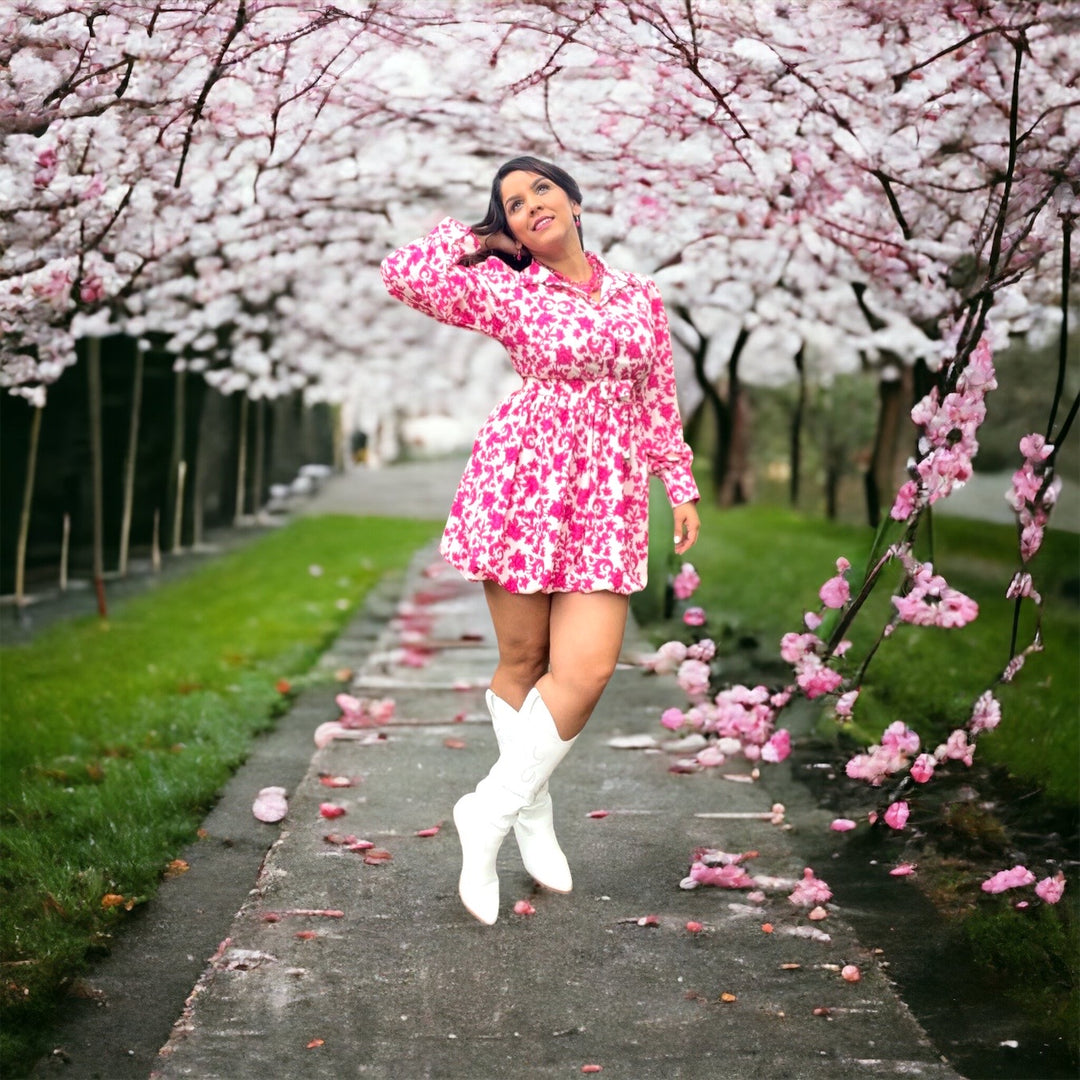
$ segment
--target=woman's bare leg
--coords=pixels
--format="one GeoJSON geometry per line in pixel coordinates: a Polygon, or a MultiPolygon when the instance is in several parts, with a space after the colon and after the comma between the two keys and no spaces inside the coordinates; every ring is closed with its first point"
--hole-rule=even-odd
{"type": "Polygon", "coordinates": [[[550,671],[535,684],[554,721],[563,740],[572,739],[582,730],[612,675],[621,649],[628,611],[628,597],[605,591],[589,593],[558,593],[551,597],[549,649],[550,671]]]}
{"type": "Polygon", "coordinates": [[[485,581],[484,586],[499,649],[499,662],[490,682],[492,691],[516,710],[520,708],[527,694],[549,668],[549,623],[552,599],[550,594],[514,594],[493,582],[485,581]]]}

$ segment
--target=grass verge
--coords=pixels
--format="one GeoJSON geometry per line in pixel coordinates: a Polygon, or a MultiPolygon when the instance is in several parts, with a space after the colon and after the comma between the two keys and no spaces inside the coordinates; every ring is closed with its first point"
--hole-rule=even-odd
{"type": "Polygon", "coordinates": [[[110,620],[85,619],[52,627],[29,645],[3,648],[0,693],[3,753],[0,759],[0,966],[0,1010],[0,1073],[13,1076],[27,1067],[35,1050],[34,1032],[48,1023],[63,987],[96,951],[107,949],[111,932],[127,909],[151,896],[175,852],[191,840],[220,787],[247,754],[254,736],[272,725],[288,701],[279,682],[301,679],[344,625],[372,585],[439,532],[436,523],[380,518],[301,518],[177,581],[118,605],[110,620]]]}

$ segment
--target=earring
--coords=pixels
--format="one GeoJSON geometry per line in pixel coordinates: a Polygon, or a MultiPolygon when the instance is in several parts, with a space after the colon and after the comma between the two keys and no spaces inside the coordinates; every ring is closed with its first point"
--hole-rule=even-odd
{"type": "Polygon", "coordinates": [[[573,219],[575,227],[580,227],[581,221],[580,215],[575,215],[573,219]]]}

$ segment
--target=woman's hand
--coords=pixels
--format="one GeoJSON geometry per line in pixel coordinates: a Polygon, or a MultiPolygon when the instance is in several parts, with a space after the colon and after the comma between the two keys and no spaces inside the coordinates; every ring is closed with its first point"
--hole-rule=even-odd
{"type": "Polygon", "coordinates": [[[499,251],[519,259],[522,255],[522,245],[504,232],[500,231],[495,233],[483,235],[478,235],[482,251],[499,251]]]}
{"type": "Polygon", "coordinates": [[[673,511],[674,519],[674,531],[675,553],[681,555],[690,549],[697,540],[700,529],[700,522],[695,503],[688,502],[675,507],[673,511]]]}

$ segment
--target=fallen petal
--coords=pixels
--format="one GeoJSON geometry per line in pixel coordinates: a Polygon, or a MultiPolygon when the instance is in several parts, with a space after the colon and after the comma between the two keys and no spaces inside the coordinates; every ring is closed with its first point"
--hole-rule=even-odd
{"type": "Polygon", "coordinates": [[[466,744],[465,741],[459,738],[449,737],[444,740],[443,744],[445,748],[455,750],[461,750],[466,748],[466,744]]]}
{"type": "Polygon", "coordinates": [[[588,818],[595,819],[601,819],[609,816],[609,811],[604,809],[591,811],[587,815],[588,818]]]}
{"type": "Polygon", "coordinates": [[[343,776],[328,776],[324,775],[319,777],[320,783],[324,786],[331,788],[349,788],[355,786],[356,781],[352,778],[343,776]]]}
{"type": "Polygon", "coordinates": [[[660,922],[658,916],[651,914],[637,919],[637,925],[643,927],[654,927],[659,926],[660,922]]]}
{"type": "Polygon", "coordinates": [[[917,868],[917,864],[913,863],[903,863],[892,869],[888,872],[892,876],[906,876],[912,874],[917,868]]]}
{"type": "Polygon", "coordinates": [[[811,920],[816,921],[822,920],[828,917],[828,913],[826,909],[820,905],[815,907],[809,912],[807,917],[811,920]]]}
{"type": "Polygon", "coordinates": [[[525,916],[530,916],[536,913],[536,909],[528,900],[522,899],[516,902],[513,909],[515,914],[525,916]]]}
{"type": "Polygon", "coordinates": [[[319,811],[321,816],[326,819],[334,819],[345,815],[346,811],[344,807],[333,803],[325,802],[320,804],[319,811]]]}
{"type": "Polygon", "coordinates": [[[285,788],[274,786],[261,789],[253,802],[252,809],[253,816],[258,820],[265,823],[275,823],[280,821],[287,815],[288,807],[285,788]]]}
{"type": "Polygon", "coordinates": [[[324,1045],[324,1040],[321,1038],[316,1038],[309,1041],[306,1045],[306,1049],[318,1048],[324,1045]]]}
{"type": "Polygon", "coordinates": [[[848,982],[853,983],[860,981],[861,977],[860,969],[855,965],[848,964],[844,966],[841,971],[841,975],[844,980],[848,982]]]}
{"type": "Polygon", "coordinates": [[[829,828],[834,831],[842,832],[849,831],[855,828],[857,823],[851,819],[843,818],[837,818],[831,822],[829,828]]]}
{"type": "Polygon", "coordinates": [[[372,849],[367,851],[364,857],[364,862],[369,865],[376,865],[391,861],[393,857],[390,852],[382,849],[372,849]]]}
{"type": "Polygon", "coordinates": [[[704,929],[704,925],[699,922],[691,920],[686,923],[686,929],[690,934],[695,934],[701,933],[704,929]]]}
{"type": "Polygon", "coordinates": [[[639,735],[618,736],[608,739],[605,745],[617,749],[646,749],[655,748],[660,745],[655,738],[648,734],[637,734],[639,735]]]}
{"type": "Polygon", "coordinates": [[[414,834],[418,837],[433,837],[439,833],[442,824],[419,830],[414,834]]]}

